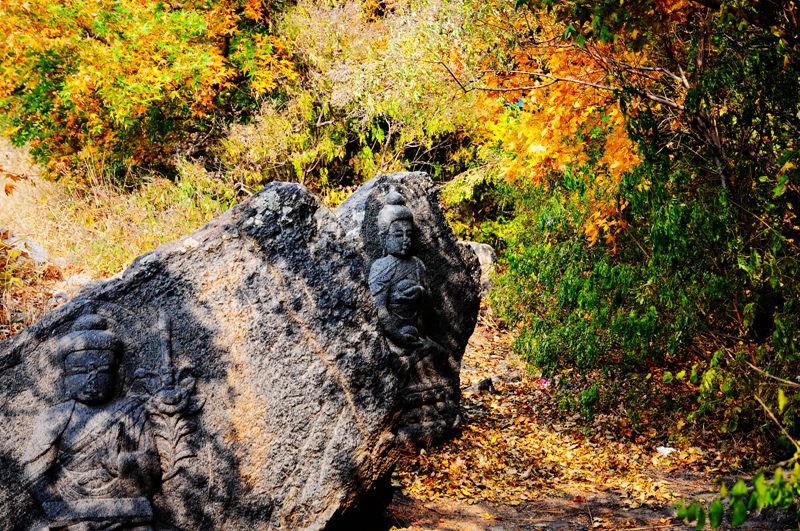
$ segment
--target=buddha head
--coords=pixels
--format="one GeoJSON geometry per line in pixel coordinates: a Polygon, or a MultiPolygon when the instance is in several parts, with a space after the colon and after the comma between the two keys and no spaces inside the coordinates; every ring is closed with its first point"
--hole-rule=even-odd
{"type": "Polygon", "coordinates": [[[377,222],[379,231],[383,238],[386,254],[403,258],[409,255],[411,250],[414,218],[412,213],[405,205],[405,199],[396,190],[391,190],[386,198],[386,204],[379,213],[377,222]]]}
{"type": "Polygon", "coordinates": [[[64,365],[64,378],[66,394],[72,399],[88,405],[99,405],[108,402],[114,395],[116,384],[116,378],[122,346],[121,342],[116,335],[109,331],[106,319],[97,315],[86,315],[77,319],[69,332],[58,341],[58,354],[64,365]]]}

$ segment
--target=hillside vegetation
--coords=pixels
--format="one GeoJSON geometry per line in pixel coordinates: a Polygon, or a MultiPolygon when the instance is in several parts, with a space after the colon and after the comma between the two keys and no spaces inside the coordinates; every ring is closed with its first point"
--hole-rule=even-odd
{"type": "MultiPolygon", "coordinates": [[[[450,220],[461,237],[493,244],[502,258],[491,299],[495,314],[515,335],[514,349],[535,373],[552,380],[561,407],[590,419],[599,413],[624,415],[632,437],[717,441],[723,449],[745,444],[749,453],[741,465],[796,464],[800,431],[800,297],[798,153],[800,134],[800,11],[792,1],[684,0],[602,1],[564,0],[383,0],[347,1],[189,0],[184,2],[7,0],[0,7],[1,56],[0,117],[10,142],[27,146],[48,180],[59,183],[57,207],[28,206],[52,222],[41,238],[56,255],[71,247],[76,263],[95,272],[115,273],[135,256],[204,222],[272,179],[301,182],[335,206],[356,186],[378,172],[424,170],[441,182],[450,220]]],[[[791,504],[800,480],[798,469],[785,480],[730,500],[736,519],[759,506],[791,504]]],[[[12,250],[0,246],[0,289],[7,291],[26,282],[12,250]]],[[[19,174],[5,168],[5,205],[25,201],[19,174]]],[[[13,226],[11,206],[0,213],[0,226],[13,226]]]]}

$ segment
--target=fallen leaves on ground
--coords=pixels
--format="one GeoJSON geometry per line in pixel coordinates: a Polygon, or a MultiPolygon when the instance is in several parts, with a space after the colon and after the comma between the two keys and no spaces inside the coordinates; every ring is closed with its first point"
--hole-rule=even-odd
{"type": "Polygon", "coordinates": [[[474,502],[480,500],[515,505],[558,493],[581,493],[572,500],[577,503],[593,493],[611,491],[626,499],[631,509],[646,503],[670,504],[679,498],[667,481],[653,470],[672,470],[705,461],[707,455],[699,448],[687,446],[667,456],[655,451],[660,442],[640,437],[641,443],[634,442],[619,428],[624,419],[612,419],[599,414],[592,423],[581,420],[580,414],[559,410],[550,379],[529,376],[522,361],[515,360],[511,351],[512,332],[499,330],[483,319],[465,355],[461,376],[465,417],[460,435],[440,447],[406,455],[399,465],[395,479],[407,495],[431,501],[446,497],[474,502]],[[491,376],[497,394],[471,392],[470,387],[491,376]]]}

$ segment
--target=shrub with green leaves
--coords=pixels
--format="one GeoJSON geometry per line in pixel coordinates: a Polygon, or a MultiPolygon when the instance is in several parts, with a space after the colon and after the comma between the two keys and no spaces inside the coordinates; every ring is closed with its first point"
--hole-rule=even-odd
{"type": "Polygon", "coordinates": [[[275,89],[279,80],[296,76],[281,40],[271,33],[270,20],[274,3],[255,0],[186,1],[182,3],[148,2],[143,0],[50,2],[11,0],[0,5],[0,97],[0,115],[11,123],[6,133],[16,145],[27,144],[33,156],[58,176],[88,165],[111,171],[133,166],[171,169],[176,149],[183,145],[203,143],[217,121],[225,122],[236,114],[251,112],[258,97],[275,89]]]}
{"type": "Polygon", "coordinates": [[[791,509],[798,512],[797,500],[800,495],[800,465],[796,465],[790,473],[785,473],[781,467],[775,470],[772,482],[767,480],[762,472],[753,477],[752,489],[741,479],[737,480],[729,492],[725,483],[721,487],[719,495],[706,507],[698,501],[682,502],[677,503],[677,518],[695,524],[697,531],[704,529],[707,523],[713,529],[718,529],[727,519],[732,526],[743,525],[752,513],[766,509],[791,509]]]}
{"type": "Polygon", "coordinates": [[[226,136],[213,151],[214,158],[227,173],[247,186],[274,179],[300,182],[333,198],[342,196],[336,191],[363,182],[376,174],[402,170],[423,170],[442,180],[474,164],[468,135],[476,126],[473,94],[456,98],[446,71],[434,62],[452,46],[457,46],[464,15],[449,3],[437,1],[403,1],[403,9],[377,18],[359,2],[311,2],[288,8],[277,24],[278,31],[285,39],[301,76],[294,82],[283,86],[280,95],[263,101],[253,119],[238,121],[230,126],[226,136]]]}
{"type": "MultiPolygon", "coordinates": [[[[516,350],[548,374],[572,367],[585,374],[597,368],[614,377],[661,367],[677,372],[692,370],[695,407],[687,413],[689,420],[707,419],[722,432],[772,430],[788,441],[800,435],[797,407],[800,352],[800,230],[797,156],[800,125],[800,64],[796,61],[800,30],[786,15],[793,7],[780,1],[774,13],[725,1],[714,7],[695,6],[665,17],[643,6],[603,2],[591,6],[569,2],[521,2],[519,8],[547,12],[565,24],[562,46],[578,49],[600,42],[646,56],[639,67],[611,61],[603,82],[611,85],[625,113],[630,138],[636,143],[641,163],[626,174],[607,202],[618,206],[617,230],[606,242],[585,237],[597,191],[587,186],[598,174],[588,142],[585,155],[588,163],[577,162],[551,174],[543,185],[529,186],[518,180],[513,196],[514,214],[497,232],[505,238],[504,268],[492,297],[501,317],[522,325],[516,350]],[[671,46],[661,38],[669,30],[671,46]]],[[[777,451],[793,452],[793,444],[777,451]]]]}

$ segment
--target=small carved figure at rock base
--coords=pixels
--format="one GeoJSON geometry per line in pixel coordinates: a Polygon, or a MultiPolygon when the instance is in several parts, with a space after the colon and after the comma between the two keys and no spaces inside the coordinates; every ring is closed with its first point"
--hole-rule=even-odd
{"type": "Polygon", "coordinates": [[[408,376],[402,396],[403,406],[398,433],[399,443],[411,447],[429,445],[442,438],[458,423],[457,397],[445,377],[452,372],[451,357],[444,348],[425,334],[423,311],[429,300],[429,293],[426,283],[425,265],[419,258],[411,254],[414,220],[412,212],[406,207],[404,198],[395,191],[390,191],[386,198],[386,204],[379,213],[377,222],[386,254],[370,266],[369,285],[376,302],[379,322],[385,335],[398,348],[394,349],[403,370],[408,376]]]}
{"type": "Polygon", "coordinates": [[[76,320],[71,331],[58,341],[58,357],[63,361],[65,390],[69,400],[41,412],[35,425],[24,460],[26,476],[32,493],[40,502],[51,529],[79,530],[90,529],[150,529],[153,514],[150,498],[159,485],[161,471],[157,449],[147,419],[145,400],[140,398],[114,397],[122,345],[118,338],[108,330],[106,320],[98,315],[87,315],[76,320]]]}

